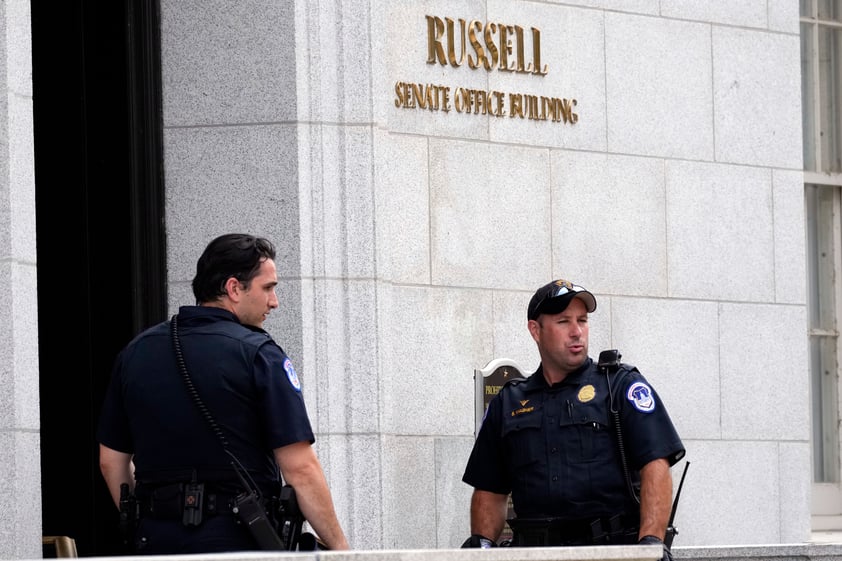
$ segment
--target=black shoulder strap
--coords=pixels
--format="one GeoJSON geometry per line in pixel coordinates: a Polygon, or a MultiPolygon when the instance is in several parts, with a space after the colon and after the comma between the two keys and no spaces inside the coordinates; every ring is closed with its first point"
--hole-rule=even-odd
{"type": "Polygon", "coordinates": [[[609,407],[615,430],[619,456],[630,496],[639,504],[641,499],[633,483],[628,465],[624,445],[620,415],[614,399],[614,389],[612,385],[612,377],[615,385],[619,388],[622,378],[636,368],[620,362],[621,356],[618,350],[612,349],[600,352],[598,363],[598,367],[605,376],[609,394],[609,407]]]}
{"type": "MultiPolygon", "coordinates": [[[[277,529],[269,520],[264,507],[260,490],[250,475],[237,458],[229,449],[224,435],[198,394],[187,369],[180,343],[177,321],[178,315],[176,314],[171,317],[170,331],[177,362],[189,394],[198,408],[201,414],[219,440],[224,450],[232,459],[231,466],[246,491],[236,497],[233,511],[237,516],[239,521],[246,524],[249,531],[262,550],[295,550],[302,530],[300,525],[287,529],[286,542],[280,536],[277,529]]],[[[199,514],[197,524],[202,521],[199,514]]]]}
{"type": "Polygon", "coordinates": [[[171,338],[177,364],[188,392],[200,413],[220,442],[224,450],[232,459],[231,464],[238,478],[244,487],[260,496],[260,491],[248,472],[233,453],[229,450],[227,441],[223,432],[200,397],[198,392],[193,383],[186,365],[181,346],[178,331],[178,315],[176,314],[171,317],[170,328],[171,338]]]}
{"type": "Polygon", "coordinates": [[[177,364],[188,392],[192,400],[199,410],[203,418],[208,424],[212,431],[219,440],[226,453],[230,454],[225,436],[199,395],[193,383],[186,365],[182,350],[178,333],[178,314],[172,316],[170,324],[170,334],[177,364]]]}

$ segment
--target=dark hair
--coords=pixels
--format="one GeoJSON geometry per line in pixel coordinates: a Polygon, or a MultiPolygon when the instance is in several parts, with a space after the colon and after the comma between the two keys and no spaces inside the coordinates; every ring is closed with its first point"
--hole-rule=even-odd
{"type": "Polygon", "coordinates": [[[271,242],[266,239],[247,234],[232,233],[219,236],[210,242],[198,260],[196,267],[196,273],[192,283],[193,292],[198,304],[209,302],[226,293],[225,284],[229,278],[234,277],[247,287],[256,275],[262,262],[267,259],[275,259],[275,249],[271,242]]]}

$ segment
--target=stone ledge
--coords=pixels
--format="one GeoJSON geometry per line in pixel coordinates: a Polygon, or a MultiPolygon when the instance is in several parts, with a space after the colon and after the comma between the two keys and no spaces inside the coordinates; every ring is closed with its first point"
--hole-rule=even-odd
{"type": "MultiPolygon", "coordinates": [[[[243,552],[218,554],[151,556],[92,557],[87,559],[105,561],[194,561],[198,559],[214,561],[457,561],[660,561],[662,549],[658,546],[608,546],[572,547],[475,549],[371,550],[300,552],[243,552]]],[[[676,561],[842,561],[842,543],[824,544],[805,543],[743,546],[673,547],[672,553],[676,561]]]]}
{"type": "Polygon", "coordinates": [[[842,544],[822,544],[804,543],[802,544],[779,544],[769,545],[735,546],[682,547],[676,546],[671,549],[675,560],[690,561],[704,561],[708,560],[727,561],[731,560],[750,561],[842,561],[842,544]]]}
{"type": "Polygon", "coordinates": [[[87,558],[91,560],[110,561],[194,561],[198,559],[217,561],[414,561],[661,561],[662,549],[658,546],[647,545],[645,546],[608,546],[529,548],[459,549],[391,550],[367,550],[300,552],[244,552],[217,554],[183,555],[130,556],[87,558]]]}

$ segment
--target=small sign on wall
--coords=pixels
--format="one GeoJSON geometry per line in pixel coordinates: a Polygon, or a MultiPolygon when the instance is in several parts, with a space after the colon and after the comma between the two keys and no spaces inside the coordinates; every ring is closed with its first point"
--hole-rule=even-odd
{"type": "Polygon", "coordinates": [[[475,397],[476,411],[475,438],[478,433],[486,409],[491,400],[500,390],[505,383],[512,379],[526,377],[519,365],[511,359],[501,358],[490,361],[483,369],[475,370],[474,374],[476,395],[475,397]]]}
{"type": "MultiPolygon", "coordinates": [[[[476,415],[475,436],[478,435],[484,414],[490,401],[500,390],[505,383],[512,379],[525,378],[522,368],[510,359],[503,358],[492,360],[482,369],[474,370],[476,415]]],[[[498,541],[502,542],[512,538],[511,528],[506,523],[498,541]]],[[[511,496],[508,500],[507,518],[514,518],[514,513],[512,506],[511,496]]]]}

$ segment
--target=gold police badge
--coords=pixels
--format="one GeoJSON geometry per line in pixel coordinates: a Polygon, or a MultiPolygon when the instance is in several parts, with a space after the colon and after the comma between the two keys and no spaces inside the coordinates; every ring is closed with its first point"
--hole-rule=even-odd
{"type": "Polygon", "coordinates": [[[595,389],[593,385],[589,384],[580,388],[577,398],[580,402],[585,403],[591,400],[595,397],[595,389]]]}

